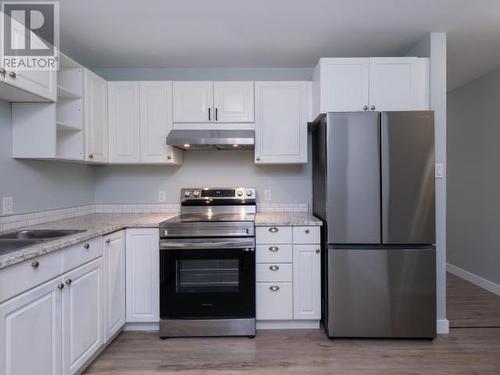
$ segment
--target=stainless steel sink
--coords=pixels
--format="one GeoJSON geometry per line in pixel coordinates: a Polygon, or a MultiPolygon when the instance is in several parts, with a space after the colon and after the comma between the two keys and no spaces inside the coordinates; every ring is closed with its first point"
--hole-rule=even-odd
{"type": "Polygon", "coordinates": [[[85,230],[20,230],[22,231],[13,232],[0,235],[0,256],[10,252],[39,243],[48,241],[78,233],[85,232],[85,230]]]}
{"type": "Polygon", "coordinates": [[[5,239],[34,239],[38,240],[53,239],[74,234],[83,232],[86,230],[24,230],[5,234],[0,236],[0,240],[5,239]]]}

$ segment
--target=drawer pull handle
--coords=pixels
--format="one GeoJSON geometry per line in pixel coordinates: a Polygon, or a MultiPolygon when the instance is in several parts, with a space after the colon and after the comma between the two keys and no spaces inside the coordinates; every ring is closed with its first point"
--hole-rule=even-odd
{"type": "Polygon", "coordinates": [[[87,251],[90,247],[90,244],[88,243],[87,242],[84,246],[84,247],[87,251]]]}
{"type": "Polygon", "coordinates": [[[320,249],[319,248],[314,251],[319,254],[320,253],[320,249]]]}
{"type": "Polygon", "coordinates": [[[72,282],[72,280],[70,279],[68,279],[64,282],[68,285],[70,285],[72,282]]]}
{"type": "Polygon", "coordinates": [[[270,228],[269,227],[269,232],[274,233],[278,232],[278,228],[274,227],[270,228]]]}
{"type": "Polygon", "coordinates": [[[106,244],[110,244],[111,240],[112,239],[107,238],[109,239],[106,239],[106,244]]]}
{"type": "Polygon", "coordinates": [[[269,251],[273,252],[277,252],[279,249],[279,247],[275,246],[270,246],[269,249],[269,251]]]}
{"type": "Polygon", "coordinates": [[[37,268],[39,267],[39,261],[34,261],[31,263],[31,267],[36,269],[37,268]]]}
{"type": "Polygon", "coordinates": [[[269,289],[274,292],[278,291],[280,289],[279,286],[275,285],[271,286],[270,285],[269,289]]]}
{"type": "Polygon", "coordinates": [[[272,271],[276,271],[279,270],[279,266],[276,265],[272,265],[268,268],[272,271]]]}
{"type": "Polygon", "coordinates": [[[63,283],[59,283],[61,284],[58,284],[57,288],[58,286],[58,289],[62,290],[64,288],[64,284],[63,283]]]}
{"type": "Polygon", "coordinates": [[[305,233],[308,234],[310,233],[310,230],[309,229],[305,229],[305,233]]]}

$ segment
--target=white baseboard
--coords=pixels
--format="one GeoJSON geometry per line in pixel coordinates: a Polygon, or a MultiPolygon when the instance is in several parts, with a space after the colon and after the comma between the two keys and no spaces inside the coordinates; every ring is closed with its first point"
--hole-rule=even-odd
{"type": "Polygon", "coordinates": [[[301,320],[303,321],[297,320],[298,321],[292,320],[287,320],[281,321],[277,320],[275,321],[270,320],[266,321],[256,321],[256,330],[277,329],[320,329],[320,320],[301,320]]]}
{"type": "Polygon", "coordinates": [[[449,334],[449,321],[446,319],[440,319],[442,320],[437,320],[437,324],[436,328],[437,334],[449,334]]]}
{"type": "Polygon", "coordinates": [[[454,275],[459,277],[476,285],[490,292],[500,296],[500,285],[479,276],[447,262],[447,271],[454,275]]]}
{"type": "Polygon", "coordinates": [[[154,332],[158,332],[159,330],[159,322],[145,322],[141,323],[135,322],[127,322],[123,329],[125,331],[137,331],[154,332]]]}

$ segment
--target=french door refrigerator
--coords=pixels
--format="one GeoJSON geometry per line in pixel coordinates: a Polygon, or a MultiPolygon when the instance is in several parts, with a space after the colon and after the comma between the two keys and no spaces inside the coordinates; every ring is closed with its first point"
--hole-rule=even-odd
{"type": "Polygon", "coordinates": [[[313,212],[325,222],[322,228],[323,262],[322,272],[323,308],[323,324],[329,337],[377,337],[434,338],[436,333],[435,202],[434,155],[434,116],[432,111],[329,113],[319,119],[313,131],[313,212]]]}

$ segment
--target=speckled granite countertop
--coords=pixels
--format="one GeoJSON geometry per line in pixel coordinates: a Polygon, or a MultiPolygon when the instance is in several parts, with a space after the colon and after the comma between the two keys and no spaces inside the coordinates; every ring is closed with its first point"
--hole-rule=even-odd
{"type": "Polygon", "coordinates": [[[255,220],[255,226],[322,226],[322,221],[312,215],[308,213],[257,213],[255,220]]]}
{"type": "Polygon", "coordinates": [[[81,229],[86,231],[51,241],[43,242],[8,253],[0,256],[0,269],[67,247],[80,242],[104,235],[108,233],[126,228],[139,228],[158,227],[159,223],[177,214],[175,213],[161,213],[139,214],[134,213],[132,214],[94,214],[81,216],[37,225],[18,229],[16,230],[33,229],[81,229]]]}

